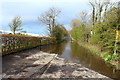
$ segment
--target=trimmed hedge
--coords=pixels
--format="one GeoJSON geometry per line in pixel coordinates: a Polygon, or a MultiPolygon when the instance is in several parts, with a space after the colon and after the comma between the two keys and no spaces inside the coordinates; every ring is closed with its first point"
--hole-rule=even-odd
{"type": "Polygon", "coordinates": [[[31,48],[36,47],[41,45],[50,44],[55,42],[55,38],[53,37],[37,37],[25,35],[19,35],[5,34],[1,34],[0,36],[1,36],[0,40],[1,42],[1,46],[0,47],[1,51],[0,52],[1,54],[0,55],[3,55],[15,52],[20,51],[22,50],[31,48]]]}

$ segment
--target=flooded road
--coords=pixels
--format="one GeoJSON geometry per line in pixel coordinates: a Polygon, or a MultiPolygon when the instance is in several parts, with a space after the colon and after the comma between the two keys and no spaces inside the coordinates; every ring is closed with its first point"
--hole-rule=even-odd
{"type": "Polygon", "coordinates": [[[106,76],[113,78],[119,78],[120,80],[120,71],[116,70],[114,70],[114,68],[109,64],[107,64],[97,56],[95,55],[94,55],[84,48],[78,45],[77,43],[73,42],[65,42],[60,44],[54,45],[49,45],[46,47],[39,48],[42,49],[40,50],[51,53],[55,53],[59,54],[59,57],[64,58],[73,62],[79,63],[86,67],[98,72],[106,76]]]}
{"type": "Polygon", "coordinates": [[[9,55],[3,56],[2,61],[3,72],[6,72],[10,67],[14,67],[14,64],[19,63],[21,59],[23,59],[28,56],[34,53],[37,53],[38,51],[42,51],[50,53],[54,53],[58,54],[59,57],[64,58],[67,60],[77,63],[81,64],[86,67],[91,69],[102,74],[111,78],[116,78],[120,79],[120,71],[113,70],[115,69],[112,67],[108,64],[107,64],[98,57],[90,53],[89,51],[82,47],[77,44],[78,43],[72,42],[64,42],[59,44],[55,44],[44,46],[42,46],[35,48],[32,49],[32,52],[26,53],[30,50],[27,50],[15,53],[9,55]]]}

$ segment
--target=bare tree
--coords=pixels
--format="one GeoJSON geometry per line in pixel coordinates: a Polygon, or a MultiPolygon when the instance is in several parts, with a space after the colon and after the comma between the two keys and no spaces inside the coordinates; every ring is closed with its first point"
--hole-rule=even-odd
{"type": "Polygon", "coordinates": [[[87,24],[88,20],[88,15],[87,11],[81,11],[79,15],[78,15],[80,19],[80,21],[81,21],[85,24],[87,24]]]}
{"type": "Polygon", "coordinates": [[[10,29],[13,33],[14,35],[16,31],[20,31],[24,28],[21,28],[21,22],[22,24],[21,17],[20,16],[16,16],[12,21],[13,22],[9,23],[10,29]]]}
{"type": "Polygon", "coordinates": [[[73,19],[70,24],[71,28],[78,27],[83,23],[81,21],[77,19],[73,19]]]}
{"type": "Polygon", "coordinates": [[[107,11],[110,4],[110,0],[106,0],[106,2],[104,2],[105,8],[105,13],[107,11]]]}
{"type": "Polygon", "coordinates": [[[38,18],[39,21],[48,26],[49,35],[52,36],[53,36],[52,33],[54,31],[52,31],[55,26],[56,26],[56,18],[57,18],[61,11],[59,9],[52,7],[54,8],[50,8],[47,12],[44,13],[40,16],[38,18]]]}
{"type": "Polygon", "coordinates": [[[89,2],[92,7],[92,26],[94,26],[95,20],[95,4],[91,2],[89,2]]]}
{"type": "MultiPolygon", "coordinates": [[[[92,8],[92,28],[96,22],[99,21],[99,23],[102,19],[102,12],[106,12],[109,6],[110,2],[110,0],[93,0],[89,1],[89,2],[92,8]]],[[[91,33],[94,33],[92,30],[91,33]]]]}
{"type": "Polygon", "coordinates": [[[93,0],[89,2],[92,7],[92,16],[93,26],[96,21],[100,21],[102,18],[102,12],[105,11],[106,12],[109,6],[110,2],[110,0],[93,0]]]}

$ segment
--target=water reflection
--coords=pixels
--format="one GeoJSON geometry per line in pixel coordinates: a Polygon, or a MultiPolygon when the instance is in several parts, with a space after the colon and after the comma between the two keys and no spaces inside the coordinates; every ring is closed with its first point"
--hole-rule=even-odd
{"type": "Polygon", "coordinates": [[[64,53],[65,45],[68,43],[64,42],[63,43],[57,44],[53,44],[45,46],[40,47],[40,50],[46,52],[51,53],[55,53],[61,55],[62,55],[63,51],[64,53]]]}
{"type": "Polygon", "coordinates": [[[108,68],[108,64],[104,64],[106,63],[100,59],[100,58],[95,55],[92,54],[85,49],[86,48],[81,47],[76,43],[72,43],[71,45],[72,55],[73,57],[80,61],[80,63],[86,67],[87,67],[96,71],[107,76],[114,78],[118,77],[119,75],[113,72],[113,68],[109,66],[108,68]]]}
{"type": "Polygon", "coordinates": [[[73,42],[64,42],[60,44],[47,45],[49,46],[45,47],[47,46],[43,47],[41,47],[40,50],[51,53],[57,53],[59,56],[60,57],[64,58],[68,60],[72,60],[71,61],[79,63],[86,67],[87,67],[94,70],[95,71],[99,72],[99,73],[103,74],[112,78],[120,78],[120,71],[114,72],[112,71],[114,71],[112,67],[109,66],[108,68],[108,64],[104,63],[104,61],[103,61],[98,57],[97,56],[92,54],[84,48],[79,46],[77,43],[73,42]]]}

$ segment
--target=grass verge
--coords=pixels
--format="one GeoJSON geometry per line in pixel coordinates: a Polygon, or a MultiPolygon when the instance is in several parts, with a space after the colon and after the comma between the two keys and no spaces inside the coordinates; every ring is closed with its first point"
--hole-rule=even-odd
{"type": "Polygon", "coordinates": [[[100,57],[101,57],[101,59],[107,63],[109,63],[115,67],[116,69],[120,69],[120,62],[118,60],[120,59],[120,55],[115,54],[111,55],[110,55],[106,52],[101,52],[99,46],[90,44],[91,43],[77,41],[78,44],[83,47],[90,51],[92,53],[100,57]]]}

